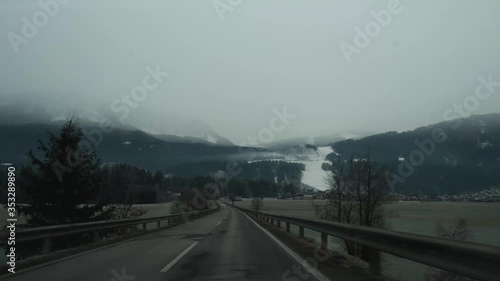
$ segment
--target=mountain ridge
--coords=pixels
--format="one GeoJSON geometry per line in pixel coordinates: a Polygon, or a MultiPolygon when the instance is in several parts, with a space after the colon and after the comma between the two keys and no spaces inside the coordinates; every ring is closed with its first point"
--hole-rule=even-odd
{"type": "Polygon", "coordinates": [[[156,135],[167,135],[178,136],[178,141],[184,140],[190,143],[210,143],[218,145],[234,145],[231,141],[215,132],[209,125],[202,121],[190,118],[181,117],[171,113],[166,113],[162,111],[156,112],[145,112],[146,109],[139,107],[131,111],[128,117],[122,122],[108,107],[100,105],[86,103],[75,101],[70,99],[62,101],[58,101],[55,97],[48,96],[43,98],[35,95],[2,95],[2,101],[0,104],[0,124],[25,124],[44,123],[49,124],[63,122],[71,118],[79,119],[81,123],[99,123],[109,125],[116,128],[125,128],[130,129],[135,128],[156,135]]]}
{"type": "MultiPolygon", "coordinates": [[[[404,182],[396,184],[397,190],[407,192],[423,192],[432,194],[455,193],[467,190],[478,190],[482,188],[493,186],[500,186],[500,113],[476,115],[464,118],[441,122],[399,133],[394,131],[370,136],[357,140],[346,140],[335,143],[332,147],[336,153],[340,153],[343,160],[362,157],[368,153],[373,160],[394,170],[397,175],[401,174],[401,160],[416,162],[413,158],[417,154],[425,155],[423,161],[420,165],[413,165],[414,172],[409,176],[404,178],[404,182]],[[446,136],[446,140],[442,143],[431,143],[434,130],[442,131],[446,136]],[[420,144],[426,142],[431,153],[425,153],[420,144]]],[[[336,154],[332,153],[326,157],[331,161],[336,161],[336,154]]]]}

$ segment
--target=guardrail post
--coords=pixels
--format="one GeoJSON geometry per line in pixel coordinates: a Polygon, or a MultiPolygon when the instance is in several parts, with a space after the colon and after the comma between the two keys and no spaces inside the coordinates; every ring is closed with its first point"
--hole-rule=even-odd
{"type": "Polygon", "coordinates": [[[374,249],[370,249],[369,252],[369,260],[370,272],[371,274],[376,276],[380,275],[381,271],[381,263],[380,252],[374,249]]]}
{"type": "Polygon", "coordinates": [[[279,220],[277,220],[277,227],[280,228],[281,228],[281,221],[279,220]]]}
{"type": "Polygon", "coordinates": [[[100,239],[99,231],[94,231],[93,234],[93,242],[98,242],[100,239]]]}
{"type": "Polygon", "coordinates": [[[272,218],[270,223],[272,227],[274,223],[274,219],[273,220],[272,218]]]}
{"type": "Polygon", "coordinates": [[[299,225],[299,238],[304,238],[304,227],[299,225]]]}
{"type": "Polygon", "coordinates": [[[146,232],[147,230],[146,223],[143,223],[143,231],[146,232]]]}
{"type": "Polygon", "coordinates": [[[269,223],[269,219],[271,218],[267,217],[266,218],[266,223],[269,223]]]}
{"type": "Polygon", "coordinates": [[[42,251],[41,249],[42,254],[46,254],[50,253],[51,249],[51,239],[49,238],[44,238],[43,240],[42,251]]]}
{"type": "Polygon", "coordinates": [[[288,222],[286,222],[286,232],[289,233],[290,233],[290,223],[288,222]]]}
{"type": "Polygon", "coordinates": [[[328,235],[325,233],[321,233],[321,248],[325,250],[327,250],[328,242],[328,235]]]}
{"type": "Polygon", "coordinates": [[[161,226],[161,221],[159,221],[161,220],[157,221],[157,227],[160,228],[161,226]]]}

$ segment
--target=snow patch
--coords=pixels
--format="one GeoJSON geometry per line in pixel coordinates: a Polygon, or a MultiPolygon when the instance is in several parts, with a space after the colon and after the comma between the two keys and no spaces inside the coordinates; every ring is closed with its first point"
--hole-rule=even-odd
{"type": "Polygon", "coordinates": [[[211,143],[216,144],[217,144],[217,140],[216,138],[211,136],[211,135],[207,133],[206,136],[205,140],[211,143]]]}
{"type": "Polygon", "coordinates": [[[346,133],[342,133],[341,136],[342,138],[347,139],[358,139],[362,137],[359,135],[346,133]]]}
{"type": "Polygon", "coordinates": [[[299,160],[295,162],[305,164],[305,171],[303,172],[302,183],[309,185],[320,190],[327,190],[330,188],[325,181],[327,176],[327,172],[323,170],[321,166],[325,162],[325,157],[331,153],[335,151],[329,146],[325,146],[323,147],[318,147],[317,153],[309,156],[309,160],[299,160]]]}
{"type": "Polygon", "coordinates": [[[484,149],[488,147],[492,147],[493,145],[489,142],[481,142],[483,143],[479,143],[478,146],[480,149],[484,149]]]}

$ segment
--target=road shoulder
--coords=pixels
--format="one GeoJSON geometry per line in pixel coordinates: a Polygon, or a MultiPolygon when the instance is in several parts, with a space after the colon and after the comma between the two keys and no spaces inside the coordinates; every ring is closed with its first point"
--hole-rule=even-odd
{"type": "MultiPolygon", "coordinates": [[[[373,276],[369,273],[369,269],[367,264],[355,258],[330,251],[330,257],[325,261],[317,261],[317,270],[328,279],[338,281],[350,281],[354,280],[375,281],[397,281],[396,279],[386,276],[373,276]]],[[[318,248],[318,244],[314,243],[310,240],[306,239],[301,239],[294,235],[286,232],[283,228],[279,229],[268,224],[250,214],[245,214],[252,220],[270,233],[304,260],[310,261],[314,258],[318,248]]],[[[235,209],[236,211],[241,212],[240,210],[235,209]]]]}

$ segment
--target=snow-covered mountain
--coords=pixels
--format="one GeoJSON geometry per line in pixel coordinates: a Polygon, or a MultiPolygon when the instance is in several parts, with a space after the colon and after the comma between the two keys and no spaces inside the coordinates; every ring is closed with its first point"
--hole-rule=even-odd
{"type": "Polygon", "coordinates": [[[204,143],[209,143],[217,145],[234,145],[231,141],[221,136],[210,127],[209,125],[202,121],[169,113],[155,112],[151,111],[145,112],[140,109],[136,111],[131,111],[130,115],[124,122],[130,125],[152,134],[157,135],[163,139],[167,135],[180,137],[185,140],[191,142],[195,141],[197,139],[204,143]]]}
{"type": "Polygon", "coordinates": [[[1,95],[0,104],[0,123],[11,124],[49,123],[63,121],[73,117],[78,118],[81,123],[105,123],[117,128],[131,129],[136,128],[154,135],[161,135],[160,139],[170,135],[176,142],[205,143],[209,143],[217,145],[234,145],[231,141],[221,136],[207,124],[201,121],[177,115],[160,110],[153,111],[144,106],[131,109],[129,114],[121,121],[116,114],[112,112],[109,106],[96,104],[82,97],[69,97],[62,100],[58,97],[47,95],[21,94],[19,95],[1,95]]]}

